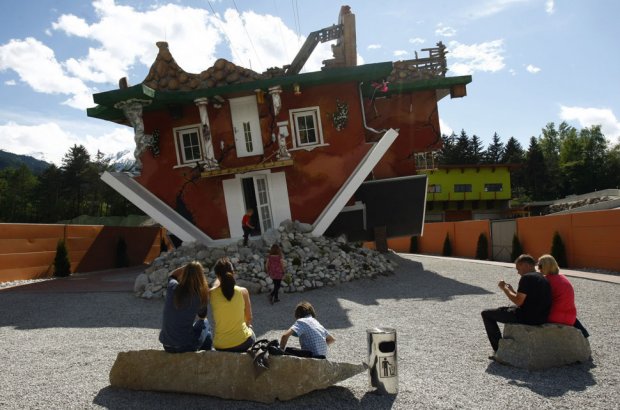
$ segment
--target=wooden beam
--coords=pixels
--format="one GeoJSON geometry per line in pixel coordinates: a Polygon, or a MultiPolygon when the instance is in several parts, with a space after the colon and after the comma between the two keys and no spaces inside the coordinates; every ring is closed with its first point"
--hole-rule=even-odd
{"type": "Polygon", "coordinates": [[[228,168],[213,170],[204,171],[201,173],[201,177],[204,178],[216,176],[235,174],[241,174],[253,171],[280,167],[291,166],[293,165],[293,159],[286,160],[274,161],[240,167],[228,168]]]}

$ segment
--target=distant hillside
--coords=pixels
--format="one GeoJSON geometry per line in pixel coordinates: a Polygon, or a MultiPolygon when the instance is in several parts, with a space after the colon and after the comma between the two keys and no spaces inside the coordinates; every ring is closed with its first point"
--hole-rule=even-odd
{"type": "Polygon", "coordinates": [[[20,155],[8,152],[0,149],[0,170],[7,168],[18,168],[22,164],[24,164],[30,169],[32,173],[37,175],[41,173],[51,165],[45,161],[39,160],[33,157],[25,155],[20,155]]]}

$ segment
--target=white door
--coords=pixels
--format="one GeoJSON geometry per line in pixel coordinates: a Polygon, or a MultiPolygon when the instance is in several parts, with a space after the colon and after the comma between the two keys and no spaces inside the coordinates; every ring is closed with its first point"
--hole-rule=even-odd
{"type": "Polygon", "coordinates": [[[273,227],[273,222],[270,202],[269,197],[269,191],[266,176],[256,176],[254,179],[254,183],[259,219],[262,233],[273,227]]]}
{"type": "Polygon", "coordinates": [[[230,99],[231,116],[236,149],[238,158],[263,154],[263,149],[258,110],[255,96],[250,96],[230,99]]]}

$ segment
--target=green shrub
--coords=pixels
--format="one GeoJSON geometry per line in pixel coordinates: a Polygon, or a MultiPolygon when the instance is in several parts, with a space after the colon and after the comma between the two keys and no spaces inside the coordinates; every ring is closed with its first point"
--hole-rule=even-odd
{"type": "Polygon", "coordinates": [[[551,250],[551,254],[556,260],[559,266],[560,267],[564,268],[568,267],[566,252],[565,246],[561,237],[558,231],[556,231],[553,236],[551,250]]]}
{"type": "Polygon", "coordinates": [[[129,267],[129,259],[127,251],[127,245],[125,240],[123,237],[119,237],[116,248],[116,260],[115,267],[118,268],[129,267]]]}
{"type": "Polygon", "coordinates": [[[418,236],[412,236],[411,238],[410,249],[410,253],[417,253],[419,248],[418,240],[418,236]]]}
{"type": "Polygon", "coordinates": [[[56,254],[54,260],[54,276],[61,277],[65,277],[71,275],[71,268],[68,250],[65,241],[61,239],[57,242],[56,254]]]}
{"type": "Polygon", "coordinates": [[[512,244],[511,261],[514,262],[520,255],[524,253],[523,248],[516,233],[513,236],[512,244]]]}
{"type": "Polygon", "coordinates": [[[442,253],[443,256],[451,256],[452,254],[452,248],[450,239],[448,233],[447,233],[444,241],[442,253]]]}
{"type": "Polygon", "coordinates": [[[487,237],[485,233],[481,233],[478,238],[476,253],[476,259],[485,260],[489,259],[488,250],[488,241],[487,237]]]}

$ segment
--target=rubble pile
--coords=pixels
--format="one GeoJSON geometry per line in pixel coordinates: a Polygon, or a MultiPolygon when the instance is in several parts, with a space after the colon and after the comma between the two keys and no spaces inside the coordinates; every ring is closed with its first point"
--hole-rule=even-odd
{"type": "Polygon", "coordinates": [[[265,232],[260,239],[251,241],[248,247],[241,246],[242,241],[221,248],[209,247],[195,243],[190,243],[170,252],[162,253],[135,281],[134,290],[137,295],[148,299],[153,298],[164,297],[169,273],[193,260],[200,261],[205,268],[210,285],[216,278],[211,268],[220,257],[228,256],[235,266],[237,283],[247,288],[252,293],[261,293],[270,292],[273,288],[273,282],[265,271],[265,260],[272,244],[279,244],[284,254],[286,265],[286,275],[281,288],[285,292],[299,292],[363,278],[372,278],[393,273],[396,265],[376,251],[347,242],[345,238],[315,237],[311,235],[312,226],[304,223],[285,221],[276,229],[271,229],[265,232]]]}

